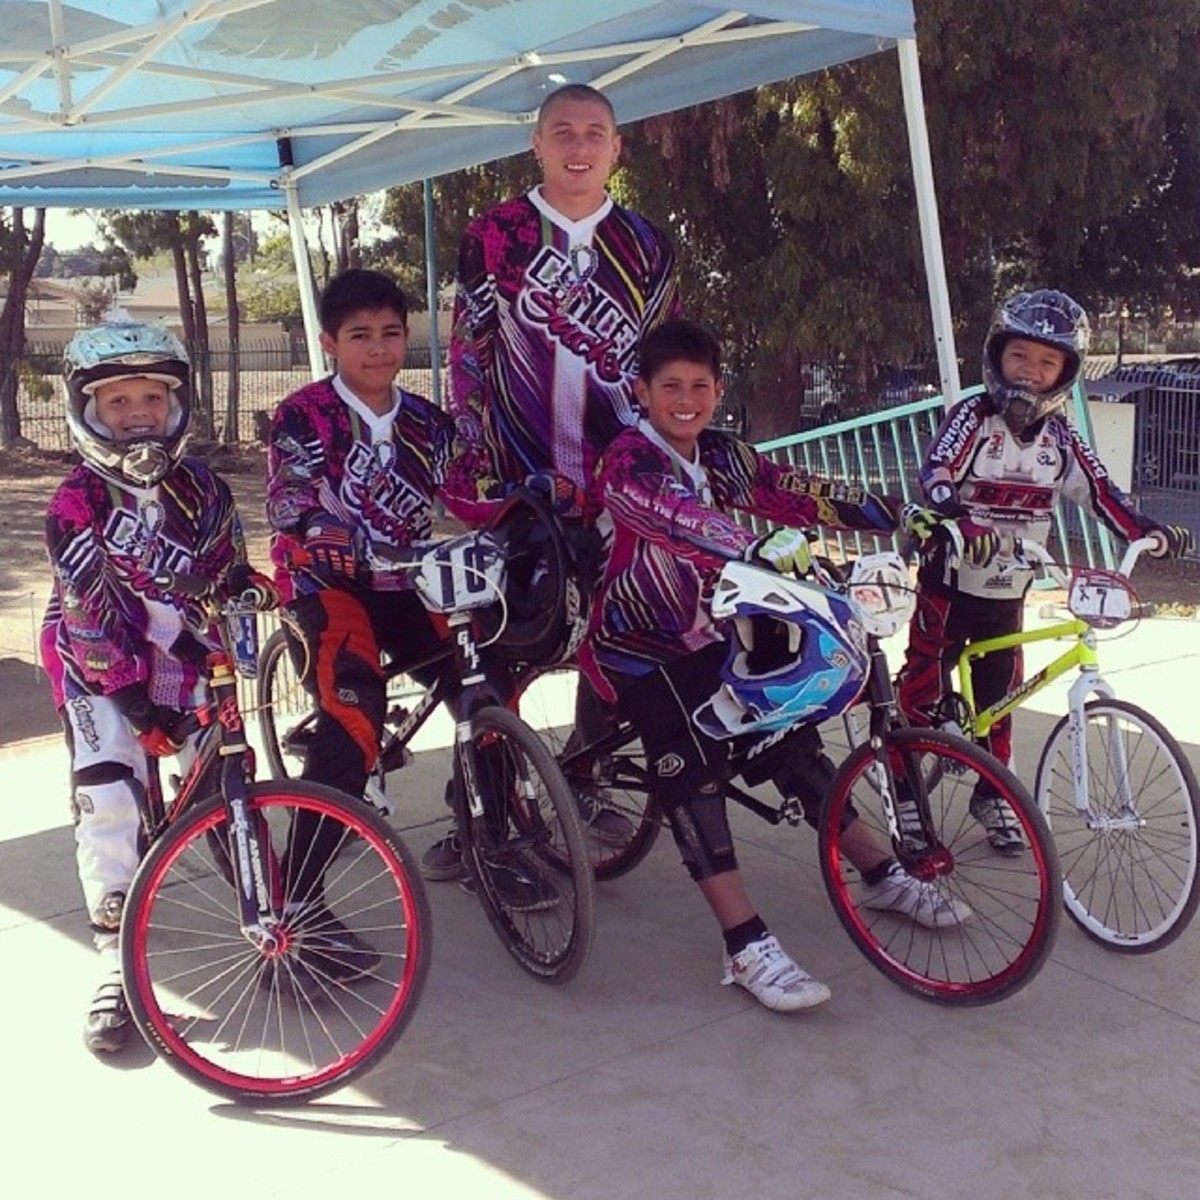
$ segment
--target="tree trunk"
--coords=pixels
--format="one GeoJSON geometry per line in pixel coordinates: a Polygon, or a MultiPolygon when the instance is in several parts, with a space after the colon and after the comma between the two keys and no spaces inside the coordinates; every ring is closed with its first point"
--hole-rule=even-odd
{"type": "Polygon", "coordinates": [[[24,248],[10,272],[7,298],[0,313],[0,446],[6,445],[21,436],[21,429],[18,396],[19,377],[17,367],[25,351],[25,312],[28,290],[44,245],[45,229],[45,208],[35,208],[32,229],[27,232],[24,223],[24,209],[15,207],[12,211],[12,230],[14,237],[24,248]]]}
{"type": "Polygon", "coordinates": [[[203,436],[210,438],[214,437],[214,396],[212,363],[209,343],[207,314],[200,261],[200,236],[197,230],[199,215],[195,213],[188,213],[185,225],[184,245],[193,302],[194,322],[194,347],[197,388],[204,417],[203,436]]]}
{"type": "Polygon", "coordinates": [[[222,251],[227,318],[228,342],[227,397],[222,441],[227,445],[239,441],[240,361],[240,317],[238,305],[236,278],[236,259],[234,243],[234,225],[235,215],[231,212],[226,212],[223,217],[222,236],[222,251]]]}

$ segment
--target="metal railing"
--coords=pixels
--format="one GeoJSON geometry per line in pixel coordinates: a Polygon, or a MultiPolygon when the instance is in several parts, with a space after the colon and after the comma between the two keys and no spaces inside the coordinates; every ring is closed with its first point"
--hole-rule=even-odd
{"type": "MultiPolygon", "coordinates": [[[[935,396],[898,407],[762,443],[756,448],[780,464],[801,468],[817,476],[849,482],[908,501],[919,498],[918,475],[923,456],[945,412],[943,397],[935,396]]],[[[1063,564],[1083,561],[1094,567],[1099,559],[1109,568],[1115,564],[1108,530],[1071,502],[1060,502],[1054,518],[1053,549],[1063,564]]],[[[887,547],[900,548],[899,534],[890,539],[867,534],[821,532],[818,544],[822,553],[843,559],[887,547]]],[[[1090,422],[1082,391],[1076,388],[1074,420],[1090,440],[1090,422]]],[[[981,386],[964,389],[963,397],[981,393],[981,386]]],[[[752,518],[751,525],[757,529],[762,523],[752,518]]]]}

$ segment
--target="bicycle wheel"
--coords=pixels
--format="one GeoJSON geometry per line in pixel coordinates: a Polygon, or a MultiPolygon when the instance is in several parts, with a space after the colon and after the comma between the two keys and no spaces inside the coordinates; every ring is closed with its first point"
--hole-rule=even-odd
{"type": "Polygon", "coordinates": [[[576,975],[589,954],[594,930],[595,884],[584,833],[574,798],[546,744],[515,713],[497,706],[486,706],[472,716],[472,739],[456,747],[454,769],[454,806],[470,880],[492,926],[511,955],[527,971],[541,979],[562,984],[576,975]]]}
{"type": "Polygon", "coordinates": [[[431,920],[426,896],[411,854],[388,824],[363,805],[317,785],[261,783],[250,787],[249,815],[264,840],[276,921],[274,946],[259,948],[242,933],[236,894],[224,876],[230,865],[220,857],[229,842],[228,813],[219,796],[203,801],[168,828],[139,867],[124,910],[121,943],[125,986],[132,1016],[145,1038],[171,1066],[206,1088],[238,1101],[285,1103],[308,1099],[341,1087],[376,1064],[404,1031],[421,997],[430,961],[431,920]]]}
{"type": "Polygon", "coordinates": [[[885,738],[890,778],[899,801],[916,800],[922,827],[915,840],[892,846],[900,865],[961,909],[959,922],[928,929],[896,913],[872,908],[870,891],[844,851],[842,831],[853,810],[882,846],[891,843],[885,796],[870,780],[878,766],[868,745],[853,752],[833,779],[821,819],[820,854],[824,882],[839,919],[856,946],[877,969],[902,987],[937,1003],[964,1006],[995,1002],[1019,990],[1033,978],[1051,951],[1059,919],[1057,855],[1045,821],[1016,777],[990,755],[965,740],[937,731],[910,728],[890,730],[885,738]],[[1026,845],[1016,857],[1004,857],[990,847],[985,828],[968,813],[972,792],[980,784],[1008,802],[1026,845]],[[945,770],[933,771],[934,759],[944,760],[945,770]]]}
{"type": "Polygon", "coordinates": [[[277,629],[268,637],[260,653],[257,683],[258,718],[266,755],[273,778],[281,780],[298,778],[303,770],[305,753],[317,718],[317,709],[313,698],[301,683],[290,654],[283,629],[277,629]]]}
{"type": "MultiPolygon", "coordinates": [[[[626,874],[643,861],[653,847],[663,823],[660,809],[649,790],[640,740],[635,739],[601,758],[581,757],[562,767],[584,819],[588,853],[597,879],[604,882],[626,874]]],[[[579,670],[573,663],[536,670],[518,680],[517,710],[522,719],[543,737],[560,763],[570,746],[574,726],[579,670]]]]}
{"type": "Polygon", "coordinates": [[[1181,748],[1158,720],[1134,705],[1114,699],[1096,699],[1085,704],[1084,739],[1089,816],[1081,816],[1075,805],[1073,742],[1069,716],[1056,724],[1043,751],[1036,777],[1036,797],[1053,833],[1063,874],[1063,900],[1068,913],[1085,934],[1111,950],[1134,954],[1151,952],[1172,943],[1188,925],[1200,900],[1197,779],[1181,748]]]}

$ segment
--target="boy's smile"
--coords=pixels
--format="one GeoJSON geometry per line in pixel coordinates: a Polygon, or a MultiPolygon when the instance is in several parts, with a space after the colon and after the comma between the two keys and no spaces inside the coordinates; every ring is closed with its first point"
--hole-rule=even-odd
{"type": "Polygon", "coordinates": [[[710,424],[724,387],[707,365],[680,359],[665,363],[650,380],[638,379],[636,385],[638,399],[646,411],[649,423],[664,440],[685,459],[692,459],[699,434],[710,424]]]}
{"type": "Polygon", "coordinates": [[[139,376],[111,380],[96,387],[94,397],[97,419],[110,430],[115,441],[124,442],[143,437],[162,437],[166,435],[170,409],[169,386],[161,381],[139,376]]]}

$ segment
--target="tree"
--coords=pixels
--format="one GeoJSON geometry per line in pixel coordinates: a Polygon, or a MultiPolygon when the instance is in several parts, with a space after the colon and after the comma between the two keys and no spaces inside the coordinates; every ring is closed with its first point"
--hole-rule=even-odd
{"type": "Polygon", "coordinates": [[[7,275],[8,285],[3,307],[0,311],[0,446],[7,445],[22,435],[18,405],[19,368],[26,346],[25,311],[29,285],[34,275],[45,239],[45,208],[35,208],[31,227],[26,228],[24,208],[10,209],[8,221],[0,221],[0,260],[7,275]]]}
{"type": "MultiPolygon", "coordinates": [[[[916,0],[923,84],[957,343],[973,364],[994,299],[1016,286],[1038,283],[1061,286],[1095,309],[1118,283],[1096,265],[1125,259],[1142,288],[1162,302],[1187,286],[1195,266],[1194,158],[1200,81],[1193,67],[1200,30],[1200,9],[1190,0],[1152,0],[1134,7],[1117,0],[997,7],[982,0],[916,0]],[[1152,264],[1145,255],[1150,242],[1159,250],[1152,264]]],[[[644,121],[627,132],[623,185],[636,206],[671,229],[679,246],[688,308],[726,335],[738,398],[749,401],[758,435],[796,428],[797,364],[814,356],[843,360],[864,404],[878,396],[877,364],[906,360],[930,344],[931,333],[897,63],[885,54],[726,100],[644,121]]]]}
{"type": "Polygon", "coordinates": [[[236,442],[238,438],[240,387],[240,317],[236,275],[237,257],[235,251],[235,214],[227,211],[223,214],[222,227],[222,250],[223,270],[227,316],[228,357],[226,409],[222,440],[226,443],[236,442]]]}

